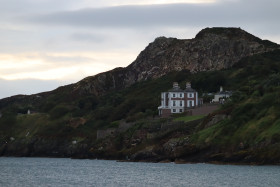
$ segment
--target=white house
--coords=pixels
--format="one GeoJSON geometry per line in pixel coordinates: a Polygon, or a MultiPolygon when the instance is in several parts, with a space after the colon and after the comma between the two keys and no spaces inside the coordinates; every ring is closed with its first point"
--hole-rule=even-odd
{"type": "Polygon", "coordinates": [[[220,87],[220,91],[218,92],[214,95],[214,99],[212,99],[212,102],[218,102],[223,103],[225,99],[231,96],[232,94],[232,92],[230,91],[223,91],[223,87],[221,85],[220,87]]]}
{"type": "Polygon", "coordinates": [[[158,107],[160,117],[161,116],[166,117],[174,113],[180,113],[185,112],[188,108],[192,108],[198,106],[198,95],[197,91],[191,88],[191,83],[187,82],[186,84],[186,88],[183,90],[180,88],[177,82],[173,82],[173,88],[171,89],[167,92],[162,92],[161,95],[161,106],[158,107]]]}

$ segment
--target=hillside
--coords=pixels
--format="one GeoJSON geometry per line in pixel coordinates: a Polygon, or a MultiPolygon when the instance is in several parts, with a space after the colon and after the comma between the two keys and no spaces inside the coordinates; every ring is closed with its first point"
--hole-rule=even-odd
{"type": "Polygon", "coordinates": [[[234,28],[209,28],[201,31],[193,40],[182,40],[160,37],[150,44],[142,51],[134,62],[126,68],[119,68],[91,77],[86,78],[77,83],[59,88],[53,91],[27,96],[16,96],[0,100],[0,109],[2,116],[0,120],[0,155],[10,156],[46,156],[92,158],[123,159],[153,161],[212,161],[258,163],[278,163],[280,158],[279,145],[280,141],[279,114],[280,51],[278,45],[268,41],[264,41],[240,29],[234,28]],[[221,85],[227,90],[235,91],[231,100],[214,113],[202,119],[180,121],[176,119],[185,116],[175,116],[169,119],[157,119],[157,108],[160,102],[160,92],[168,90],[175,80],[182,85],[187,81],[191,81],[193,87],[201,93],[216,92],[221,85]],[[25,114],[29,110],[34,111],[29,115],[25,114]]]}
{"type": "Polygon", "coordinates": [[[196,72],[218,70],[232,67],[237,62],[244,57],[272,50],[279,47],[278,45],[272,42],[260,39],[239,28],[206,28],[199,32],[194,39],[184,39],[182,40],[174,38],[158,37],[143,50],[138,56],[135,61],[125,68],[118,68],[92,77],[88,77],[77,84],[75,90],[85,93],[91,93],[97,95],[102,95],[108,91],[117,90],[128,87],[134,83],[152,78],[158,78],[174,71],[188,70],[193,73],[196,72]]]}

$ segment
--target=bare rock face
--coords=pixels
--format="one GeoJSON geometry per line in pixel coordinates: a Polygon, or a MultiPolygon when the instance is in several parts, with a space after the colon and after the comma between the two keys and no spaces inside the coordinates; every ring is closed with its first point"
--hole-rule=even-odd
{"type": "Polygon", "coordinates": [[[280,47],[277,44],[267,41],[262,40],[254,36],[239,28],[206,28],[199,32],[194,39],[187,39],[181,40],[174,38],[170,38],[162,37],[156,38],[154,42],[150,43],[139,55],[135,61],[126,68],[119,68],[84,79],[77,84],[74,90],[78,90],[83,93],[92,93],[97,95],[101,95],[109,91],[120,89],[130,86],[136,82],[150,78],[158,78],[172,71],[189,70],[193,73],[204,71],[219,70],[232,67],[237,62],[244,57],[273,50],[280,47]]]}
{"type": "Polygon", "coordinates": [[[162,37],[158,38],[145,49],[132,64],[127,67],[128,71],[133,71],[137,75],[134,80],[138,81],[152,77],[153,78],[159,77],[171,71],[179,71],[185,69],[189,70],[194,73],[201,71],[218,70],[228,68],[230,67],[244,57],[259,53],[261,53],[275,49],[267,45],[264,41],[238,28],[207,28],[200,31],[194,39],[186,40],[180,40],[173,38],[168,38],[162,37]]]}

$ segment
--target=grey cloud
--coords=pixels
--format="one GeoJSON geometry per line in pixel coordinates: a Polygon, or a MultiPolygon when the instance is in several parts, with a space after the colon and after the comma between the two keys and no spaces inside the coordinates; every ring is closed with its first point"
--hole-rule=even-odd
{"type": "Polygon", "coordinates": [[[104,35],[97,34],[85,33],[75,33],[70,36],[70,40],[71,39],[75,41],[89,42],[100,43],[105,41],[108,40],[108,36],[104,35]]]}
{"type": "Polygon", "coordinates": [[[158,5],[134,6],[123,6],[92,9],[84,9],[77,11],[62,12],[45,15],[35,15],[37,16],[27,18],[26,21],[38,24],[57,25],[78,26],[83,26],[101,28],[103,27],[108,28],[152,27],[171,26],[199,26],[203,25],[216,26],[222,25],[223,26],[237,26],[241,24],[255,25],[279,27],[277,23],[280,14],[278,8],[280,4],[279,1],[274,0],[262,1],[244,0],[246,1],[230,2],[223,2],[207,4],[180,4],[158,5]]]}
{"type": "Polygon", "coordinates": [[[45,60],[48,64],[52,64],[51,63],[56,65],[56,67],[61,66],[65,66],[65,62],[68,65],[82,64],[83,63],[94,62],[95,60],[91,58],[80,56],[55,56],[43,55],[42,54],[41,59],[45,60]]]}
{"type": "Polygon", "coordinates": [[[34,65],[31,67],[26,67],[10,68],[0,69],[0,72],[1,76],[9,75],[13,74],[29,72],[33,72],[44,71],[54,68],[52,66],[52,68],[47,65],[34,65]]]}

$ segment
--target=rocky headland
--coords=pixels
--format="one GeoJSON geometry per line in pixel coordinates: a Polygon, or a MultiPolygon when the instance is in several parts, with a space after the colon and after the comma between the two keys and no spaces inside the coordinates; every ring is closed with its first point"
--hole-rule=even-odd
{"type": "Polygon", "coordinates": [[[201,31],[192,39],[181,40],[174,38],[159,37],[147,46],[130,65],[124,68],[118,68],[86,78],[76,83],[58,88],[52,91],[30,95],[18,95],[0,100],[0,156],[64,157],[110,159],[129,161],[174,162],[180,163],[191,162],[212,162],[258,164],[280,164],[280,130],[279,126],[280,112],[280,86],[280,54],[279,45],[256,37],[239,28],[206,28],[201,31]],[[193,86],[200,94],[214,92],[221,86],[234,92],[233,96],[223,105],[219,105],[217,110],[198,119],[194,120],[186,113],[168,118],[157,118],[157,108],[160,102],[160,93],[169,89],[175,80],[184,85],[186,81],[191,81],[193,86]]]}

